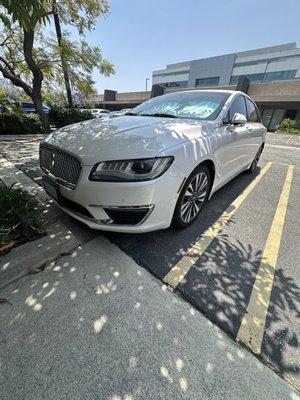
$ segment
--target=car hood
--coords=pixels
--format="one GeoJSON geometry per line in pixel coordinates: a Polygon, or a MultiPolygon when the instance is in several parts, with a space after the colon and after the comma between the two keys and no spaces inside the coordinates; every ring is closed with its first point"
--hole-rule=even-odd
{"type": "Polygon", "coordinates": [[[172,147],[200,136],[204,136],[210,133],[214,123],[193,120],[164,118],[140,116],[121,116],[111,119],[101,120],[95,119],[67,126],[59,129],[47,136],[44,142],[63,149],[80,157],[85,165],[92,165],[97,162],[102,161],[141,158],[154,157],[159,153],[168,148],[172,147]]]}

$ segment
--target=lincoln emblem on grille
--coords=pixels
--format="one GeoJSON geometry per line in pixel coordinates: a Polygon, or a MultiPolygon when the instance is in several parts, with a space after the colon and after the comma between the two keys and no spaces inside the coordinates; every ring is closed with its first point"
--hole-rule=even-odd
{"type": "Polygon", "coordinates": [[[51,158],[51,170],[54,166],[55,158],[55,153],[52,153],[51,158]]]}

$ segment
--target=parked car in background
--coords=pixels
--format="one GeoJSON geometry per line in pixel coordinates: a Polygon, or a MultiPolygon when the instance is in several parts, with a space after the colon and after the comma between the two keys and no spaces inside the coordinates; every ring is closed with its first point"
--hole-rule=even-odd
{"type": "Polygon", "coordinates": [[[106,116],[111,112],[108,110],[104,109],[100,109],[94,108],[96,109],[80,109],[83,111],[90,111],[92,113],[94,117],[99,118],[103,118],[101,117],[106,116]]]}
{"type": "MultiPolygon", "coordinates": [[[[21,109],[22,112],[27,113],[36,113],[36,110],[33,102],[18,101],[14,101],[13,104],[17,106],[21,109]]],[[[48,115],[50,111],[50,107],[43,105],[43,113],[46,115],[48,115]]]]}
{"type": "Polygon", "coordinates": [[[44,188],[64,211],[92,228],[110,231],[129,232],[145,232],[166,228],[172,225],[179,228],[185,228],[197,219],[205,203],[213,193],[243,171],[254,172],[265,143],[266,129],[261,122],[257,107],[250,97],[241,92],[225,90],[193,90],[172,93],[154,98],[140,105],[118,118],[86,121],[59,129],[47,136],[40,146],[40,164],[44,174],[44,188]]]}
{"type": "Polygon", "coordinates": [[[8,111],[7,107],[3,105],[0,105],[0,113],[2,113],[8,111]]]}
{"type": "Polygon", "coordinates": [[[126,108],[118,111],[111,111],[107,116],[110,118],[126,115],[126,113],[131,111],[131,109],[130,108],[126,108]]]}

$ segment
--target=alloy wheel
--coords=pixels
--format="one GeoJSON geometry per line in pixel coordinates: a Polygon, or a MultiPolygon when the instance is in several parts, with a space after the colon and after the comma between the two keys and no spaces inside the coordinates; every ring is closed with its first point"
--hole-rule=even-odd
{"type": "Polygon", "coordinates": [[[194,219],[195,219],[199,212],[206,198],[207,193],[208,189],[208,179],[207,175],[203,172],[199,172],[191,181],[189,185],[187,186],[186,190],[182,199],[181,208],[181,217],[184,223],[190,223],[194,219]]]}

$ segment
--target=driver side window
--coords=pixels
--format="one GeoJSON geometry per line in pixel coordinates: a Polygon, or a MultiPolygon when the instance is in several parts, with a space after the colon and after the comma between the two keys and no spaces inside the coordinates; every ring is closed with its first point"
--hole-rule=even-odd
{"type": "Polygon", "coordinates": [[[224,122],[225,123],[229,124],[234,114],[237,113],[244,115],[247,119],[247,112],[245,98],[245,97],[240,95],[236,97],[235,98],[232,103],[225,119],[224,122]]]}

